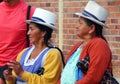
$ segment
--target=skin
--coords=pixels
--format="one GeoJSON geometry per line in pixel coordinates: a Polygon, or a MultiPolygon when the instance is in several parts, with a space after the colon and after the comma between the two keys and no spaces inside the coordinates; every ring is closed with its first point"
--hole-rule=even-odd
{"type": "Polygon", "coordinates": [[[0,84],[4,84],[3,80],[0,78],[0,84]]]}
{"type": "MultiPolygon", "coordinates": [[[[39,53],[44,49],[47,47],[44,42],[44,35],[47,33],[42,31],[36,27],[35,23],[30,23],[29,28],[29,30],[27,34],[29,35],[30,43],[35,45],[35,48],[31,54],[29,59],[34,58],[36,58],[39,53]]],[[[14,60],[10,60],[7,64],[9,68],[8,70],[5,70],[4,73],[5,79],[11,81],[9,80],[14,80],[14,78],[16,77],[12,76],[11,70],[9,69],[11,69],[14,70],[15,74],[16,72],[16,75],[21,77],[21,75],[24,71],[22,67],[19,62],[18,62],[14,60]]]]}
{"type": "Polygon", "coordinates": [[[83,40],[83,43],[84,45],[88,43],[91,39],[95,37],[95,26],[94,25],[88,26],[86,23],[84,18],[82,17],[80,17],[76,25],[76,35],[83,40]]]}

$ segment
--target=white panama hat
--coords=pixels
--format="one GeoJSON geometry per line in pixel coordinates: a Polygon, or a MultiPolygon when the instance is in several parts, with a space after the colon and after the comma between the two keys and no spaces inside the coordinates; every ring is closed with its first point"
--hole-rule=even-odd
{"type": "Polygon", "coordinates": [[[26,20],[26,21],[29,25],[31,21],[32,22],[40,24],[48,27],[49,28],[53,29],[54,30],[59,30],[54,26],[56,21],[56,16],[57,18],[56,14],[55,14],[51,12],[40,8],[36,8],[33,15],[31,20],[26,20]]]}
{"type": "Polygon", "coordinates": [[[107,26],[109,25],[105,24],[105,22],[109,14],[103,7],[98,4],[93,0],[90,0],[87,4],[83,12],[81,13],[74,13],[77,15],[83,17],[92,21],[98,24],[107,28],[109,27],[107,26]]]}

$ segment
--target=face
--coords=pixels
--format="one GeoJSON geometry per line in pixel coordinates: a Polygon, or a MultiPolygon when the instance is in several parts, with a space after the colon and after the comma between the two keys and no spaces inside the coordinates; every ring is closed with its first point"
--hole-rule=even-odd
{"type": "Polygon", "coordinates": [[[29,28],[29,30],[27,34],[29,35],[30,44],[31,43],[33,44],[38,43],[42,40],[43,40],[44,36],[44,32],[39,29],[36,25],[35,23],[30,23],[29,28]]]}
{"type": "Polygon", "coordinates": [[[89,34],[89,31],[90,29],[88,25],[86,23],[84,19],[85,18],[80,17],[77,23],[76,28],[76,33],[79,38],[84,39],[85,39],[85,36],[86,38],[89,34]]]}

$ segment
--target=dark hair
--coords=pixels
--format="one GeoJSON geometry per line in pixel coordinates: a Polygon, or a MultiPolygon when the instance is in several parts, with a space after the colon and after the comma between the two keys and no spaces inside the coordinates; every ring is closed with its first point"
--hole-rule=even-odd
{"type": "Polygon", "coordinates": [[[53,29],[50,28],[46,26],[39,24],[35,23],[38,28],[42,31],[45,31],[46,33],[44,37],[44,41],[47,46],[49,47],[49,41],[52,36],[53,29]]]}
{"type": "Polygon", "coordinates": [[[1,3],[3,0],[0,0],[1,3]]]}
{"type": "Polygon", "coordinates": [[[103,31],[103,26],[100,25],[88,19],[84,18],[84,19],[88,26],[95,25],[95,31],[97,36],[100,37],[107,42],[106,38],[104,37],[102,33],[103,31]]]}

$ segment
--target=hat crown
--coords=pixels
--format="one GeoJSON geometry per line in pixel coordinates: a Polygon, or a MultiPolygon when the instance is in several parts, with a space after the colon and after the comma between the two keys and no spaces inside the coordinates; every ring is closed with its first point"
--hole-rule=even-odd
{"type": "Polygon", "coordinates": [[[94,1],[92,0],[90,0],[87,4],[83,12],[81,13],[74,13],[79,16],[90,20],[98,24],[107,28],[109,27],[107,26],[109,25],[105,24],[105,22],[109,14],[105,9],[94,1]]]}
{"type": "Polygon", "coordinates": [[[102,21],[106,21],[107,18],[109,14],[105,9],[94,1],[89,1],[86,6],[85,8],[85,12],[86,11],[95,16],[98,20],[102,21]]]}
{"type": "Polygon", "coordinates": [[[53,13],[49,11],[43,9],[37,8],[36,8],[34,13],[32,17],[32,20],[35,20],[39,22],[43,22],[49,25],[55,25],[56,19],[56,14],[53,13]]]}

